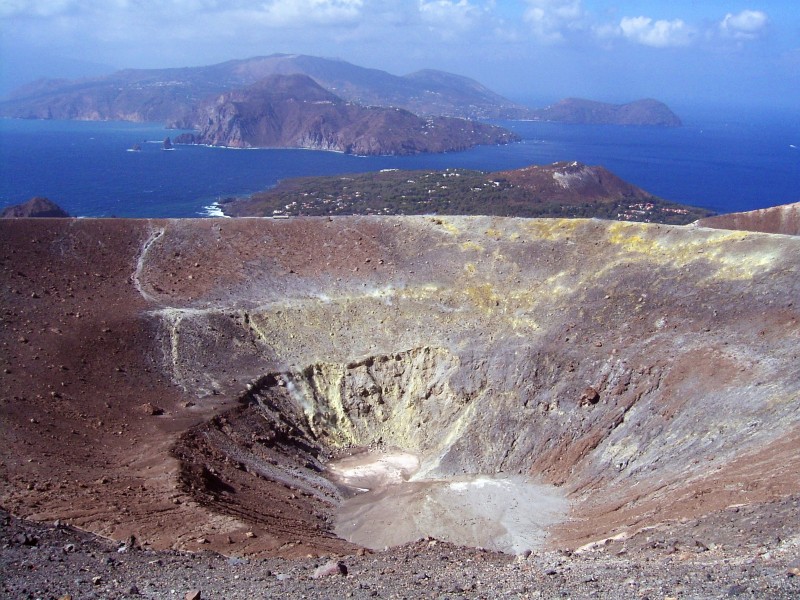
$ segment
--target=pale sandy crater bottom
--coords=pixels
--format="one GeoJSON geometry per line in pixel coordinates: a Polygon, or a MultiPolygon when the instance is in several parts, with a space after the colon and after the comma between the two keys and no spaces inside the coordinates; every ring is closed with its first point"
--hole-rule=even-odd
{"type": "Polygon", "coordinates": [[[415,477],[420,461],[415,455],[401,452],[369,452],[332,462],[328,467],[336,480],[357,494],[342,502],[335,514],[335,533],[346,540],[371,549],[383,549],[414,541],[428,536],[457,544],[517,554],[543,545],[547,527],[565,519],[570,504],[556,486],[535,483],[529,477],[505,475],[472,475],[443,478],[415,477]]]}

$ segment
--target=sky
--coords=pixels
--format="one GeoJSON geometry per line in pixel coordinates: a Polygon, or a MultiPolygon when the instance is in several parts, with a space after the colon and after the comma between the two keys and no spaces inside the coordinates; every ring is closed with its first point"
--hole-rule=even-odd
{"type": "Polygon", "coordinates": [[[400,75],[430,67],[471,77],[506,96],[538,107],[570,95],[617,103],[651,96],[673,105],[731,105],[780,107],[800,110],[800,0],[275,0],[0,0],[0,94],[36,78],[94,76],[118,69],[196,66],[276,53],[297,53],[340,59],[400,75]]]}

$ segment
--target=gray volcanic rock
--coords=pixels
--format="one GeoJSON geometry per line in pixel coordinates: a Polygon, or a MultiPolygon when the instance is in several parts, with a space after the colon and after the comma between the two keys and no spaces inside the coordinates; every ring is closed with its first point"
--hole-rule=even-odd
{"type": "MultiPolygon", "coordinates": [[[[746,525],[739,539],[745,543],[735,555],[726,555],[715,548],[704,550],[693,541],[701,538],[714,547],[713,523],[694,520],[641,534],[638,539],[615,540],[587,552],[573,554],[556,551],[523,553],[517,557],[468,548],[426,539],[381,553],[364,552],[331,560],[344,565],[348,574],[314,579],[314,573],[330,562],[326,557],[314,556],[290,560],[269,557],[229,558],[213,552],[141,551],[121,553],[119,545],[64,525],[39,524],[15,518],[0,510],[0,574],[0,592],[6,598],[182,598],[194,593],[205,599],[293,598],[302,596],[310,600],[350,597],[358,599],[408,597],[411,591],[422,597],[451,597],[474,599],[505,597],[637,598],[645,597],[729,598],[733,596],[793,600],[800,595],[800,575],[790,552],[764,552],[769,534],[787,531],[785,524],[794,521],[797,506],[773,506],[769,520],[746,525]],[[36,546],[20,545],[18,538],[36,540],[36,546]]],[[[745,523],[757,516],[742,509],[738,513],[728,512],[745,523]]]]}
{"type": "Polygon", "coordinates": [[[664,104],[654,99],[645,99],[619,105],[574,98],[568,98],[545,108],[533,111],[534,118],[543,120],[579,124],[647,125],[676,127],[682,124],[680,119],[664,104]]]}
{"type": "Polygon", "coordinates": [[[274,75],[242,90],[227,93],[197,109],[191,118],[180,124],[184,127],[199,125],[199,134],[185,134],[175,139],[176,143],[195,143],[238,148],[267,147],[290,147],[337,151],[361,155],[394,154],[400,155],[461,150],[480,144],[508,143],[519,139],[514,134],[498,127],[459,119],[440,117],[421,118],[398,108],[366,107],[347,102],[327,91],[306,75],[274,75]]]}
{"type": "Polygon", "coordinates": [[[19,218],[38,217],[63,218],[71,216],[49,199],[42,197],[34,197],[29,200],[21,204],[5,207],[0,215],[0,218],[19,218]]]}

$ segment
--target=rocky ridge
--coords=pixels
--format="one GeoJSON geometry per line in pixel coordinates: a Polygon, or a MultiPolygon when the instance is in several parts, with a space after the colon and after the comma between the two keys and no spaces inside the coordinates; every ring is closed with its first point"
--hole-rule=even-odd
{"type": "Polygon", "coordinates": [[[736,213],[732,213],[705,218],[698,220],[697,224],[701,226],[723,229],[729,229],[789,235],[800,235],[800,203],[792,203],[758,210],[736,213]]]}

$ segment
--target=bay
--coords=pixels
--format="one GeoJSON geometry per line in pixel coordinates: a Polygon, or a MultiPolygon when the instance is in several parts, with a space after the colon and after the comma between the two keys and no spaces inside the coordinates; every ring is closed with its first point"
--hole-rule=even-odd
{"type": "Polygon", "coordinates": [[[360,157],[321,151],[274,149],[241,150],[177,145],[174,150],[162,150],[163,139],[181,133],[158,125],[102,122],[0,120],[0,207],[25,201],[36,195],[48,197],[73,215],[91,217],[194,217],[214,214],[214,202],[224,197],[246,195],[271,187],[281,179],[298,176],[329,175],[389,169],[429,169],[464,168],[494,171],[565,160],[603,165],[621,177],[667,200],[704,207],[721,213],[761,208],[800,200],[800,119],[797,115],[769,113],[726,116],[714,113],[688,118],[683,128],[591,126],[519,121],[499,123],[517,132],[523,141],[506,146],[480,147],[463,152],[402,157],[360,157]],[[129,151],[138,142],[142,151],[129,151]]]}

